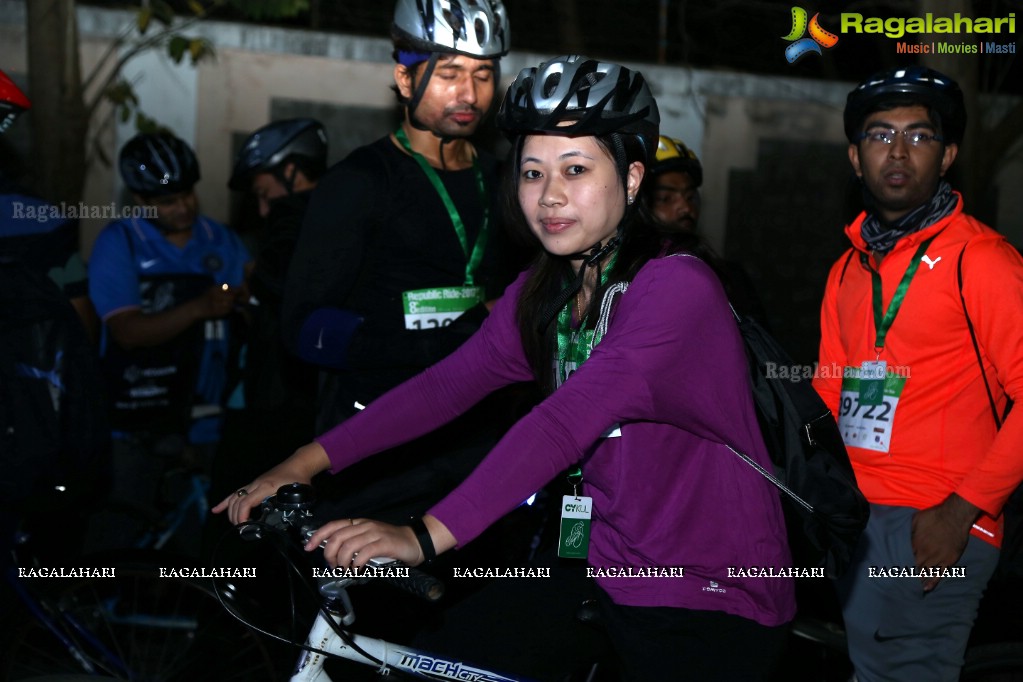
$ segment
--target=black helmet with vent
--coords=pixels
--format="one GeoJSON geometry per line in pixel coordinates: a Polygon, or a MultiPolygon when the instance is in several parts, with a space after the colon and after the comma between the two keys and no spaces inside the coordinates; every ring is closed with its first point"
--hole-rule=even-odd
{"type": "Polygon", "coordinates": [[[654,159],[658,141],[659,119],[658,107],[642,74],[620,65],[575,55],[562,56],[521,71],[510,87],[498,113],[497,125],[509,135],[538,134],[552,134],[572,136],[594,135],[599,136],[613,133],[632,134],[640,137],[647,151],[647,159],[654,159]]]}
{"type": "Polygon", "coordinates": [[[951,78],[935,70],[920,66],[910,66],[891,69],[877,73],[865,80],[849,93],[844,113],[844,127],[847,138],[853,143],[867,115],[883,108],[889,103],[907,102],[920,104],[936,112],[940,119],[941,131],[945,141],[957,144],[961,142],[965,131],[967,116],[962,92],[958,84],[951,78]]]}
{"type": "Polygon", "coordinates": [[[143,133],[135,136],[124,145],[119,155],[119,167],[123,181],[130,191],[144,197],[167,195],[190,191],[200,178],[200,170],[198,160],[189,145],[174,135],[163,133],[143,133]]]}

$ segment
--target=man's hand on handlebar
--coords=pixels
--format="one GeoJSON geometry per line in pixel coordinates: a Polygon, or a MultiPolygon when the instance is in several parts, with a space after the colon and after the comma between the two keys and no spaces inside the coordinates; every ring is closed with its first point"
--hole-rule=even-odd
{"type": "Polygon", "coordinates": [[[238,524],[249,520],[250,512],[253,508],[258,507],[264,498],[275,493],[283,485],[295,482],[308,484],[314,475],[330,468],[330,463],[325,451],[318,443],[314,442],[300,448],[290,457],[258,478],[229,495],[212,509],[212,513],[220,513],[226,510],[231,524],[238,524]]]}

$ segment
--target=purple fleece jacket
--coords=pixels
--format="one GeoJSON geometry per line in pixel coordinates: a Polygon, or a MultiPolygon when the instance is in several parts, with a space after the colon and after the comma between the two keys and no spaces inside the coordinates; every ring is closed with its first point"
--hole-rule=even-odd
{"type": "MultiPolygon", "coordinates": [[[[725,442],[770,468],[753,409],[746,361],[739,333],[718,280],[701,260],[684,256],[667,256],[646,263],[617,302],[608,330],[588,360],[556,391],[511,428],[474,472],[431,511],[463,546],[570,465],[581,463],[584,494],[594,499],[588,563],[597,570],[597,581],[616,603],[633,606],[664,606],[728,612],[772,627],[790,621],[796,609],[791,578],[729,577],[729,568],[792,566],[777,490],[724,446],[725,442]],[[684,567],[684,577],[607,577],[608,568],[684,567]],[[621,424],[621,437],[601,437],[613,424],[621,424]]],[[[369,455],[420,436],[453,419],[500,386],[533,379],[515,322],[515,310],[526,273],[510,286],[481,329],[451,356],[375,401],[362,412],[317,439],[330,458],[335,473],[369,455]]]]}

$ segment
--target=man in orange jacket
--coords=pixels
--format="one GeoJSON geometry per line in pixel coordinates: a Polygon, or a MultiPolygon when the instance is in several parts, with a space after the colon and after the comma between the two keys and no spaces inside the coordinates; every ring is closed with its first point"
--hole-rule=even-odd
{"type": "Polygon", "coordinates": [[[1001,507],[1023,477],[1023,418],[1017,409],[1002,421],[1006,403],[1023,395],[1023,259],[1003,237],[964,212],[962,197],[942,178],[956,158],[967,120],[962,94],[955,81],[931,69],[909,66],[873,75],[850,93],[844,114],[850,161],[863,186],[866,209],[845,229],[853,247],[832,266],[823,303],[820,366],[814,385],[836,415],[861,488],[871,504],[871,519],[849,571],[837,584],[849,638],[849,649],[859,682],[886,679],[957,680],[981,595],[997,563],[1002,532],[1001,507]]]}

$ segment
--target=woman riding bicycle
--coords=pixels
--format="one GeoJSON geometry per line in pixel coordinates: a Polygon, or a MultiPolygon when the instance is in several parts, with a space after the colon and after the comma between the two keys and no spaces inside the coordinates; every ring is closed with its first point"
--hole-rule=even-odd
{"type": "Polygon", "coordinates": [[[330,564],[362,566],[373,556],[395,557],[413,565],[468,542],[569,466],[579,465],[592,512],[588,557],[600,589],[602,615],[628,679],[763,679],[785,643],[785,624],[796,612],[790,579],[731,577],[729,568],[791,565],[777,490],[725,447],[728,443],[770,468],[751,400],[747,364],[738,330],[717,277],[703,261],[678,251],[670,236],[659,234],[636,197],[658,138],[659,111],[641,74],[624,67],[576,56],[555,58],[518,74],[498,115],[498,124],[513,140],[511,196],[517,197],[516,218],[544,250],[495,305],[485,325],[453,355],[384,396],[218,505],[235,523],[280,486],[329,469],[335,473],[376,452],[418,436],[448,422],[494,390],[514,382],[538,380],[547,398],[513,427],[465,482],[411,526],[394,526],[365,519],[342,519],[325,524],[309,541],[307,550],[326,542],[324,552],[330,564]],[[628,569],[664,577],[620,577],[628,569]],[[684,577],[668,577],[668,567],[684,567],[684,577]]]}

